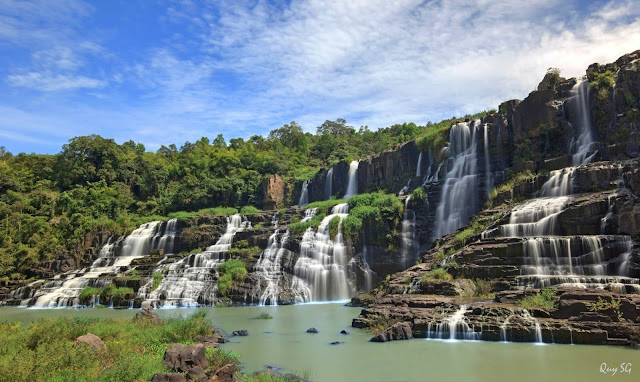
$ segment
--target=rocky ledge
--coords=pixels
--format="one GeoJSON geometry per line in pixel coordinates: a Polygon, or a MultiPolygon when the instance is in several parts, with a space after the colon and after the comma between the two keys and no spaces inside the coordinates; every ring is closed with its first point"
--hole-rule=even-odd
{"type": "Polygon", "coordinates": [[[467,339],[474,340],[521,342],[536,342],[570,344],[639,345],[640,341],[640,295],[622,295],[603,290],[560,288],[554,290],[555,307],[551,309],[524,309],[520,301],[528,295],[538,294],[539,290],[515,291],[506,291],[498,293],[493,300],[488,300],[432,295],[389,295],[371,300],[358,317],[353,320],[352,327],[373,329],[387,326],[372,340],[377,341],[411,338],[467,339]],[[390,336],[400,323],[412,330],[404,336],[390,336]]]}

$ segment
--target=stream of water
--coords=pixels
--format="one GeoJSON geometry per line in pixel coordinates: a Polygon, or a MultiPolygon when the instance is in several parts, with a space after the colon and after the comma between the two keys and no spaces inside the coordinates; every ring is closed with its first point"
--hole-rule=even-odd
{"type": "MultiPolygon", "coordinates": [[[[350,327],[351,321],[360,312],[359,308],[346,307],[337,303],[303,305],[227,308],[204,308],[214,325],[228,332],[240,329],[248,329],[249,337],[232,337],[230,343],[222,345],[223,349],[239,353],[246,372],[261,370],[267,365],[276,366],[287,372],[306,373],[313,382],[327,382],[476,381],[582,381],[638,381],[640,352],[628,348],[601,346],[569,345],[539,345],[528,343],[502,343],[496,342],[417,339],[384,343],[368,343],[371,333],[350,327]],[[600,373],[602,363],[619,369],[615,375],[600,373]],[[631,374],[621,372],[621,363],[631,363],[631,374]],[[274,317],[270,320],[254,319],[263,311],[274,317]],[[317,327],[319,334],[305,333],[309,327],[317,327]],[[338,334],[343,329],[350,331],[349,335],[338,334]],[[330,345],[334,341],[341,341],[339,345],[330,345]]],[[[3,307],[0,311],[1,320],[28,322],[45,317],[79,317],[132,318],[137,310],[91,309],[35,309],[3,307]]],[[[194,313],[196,309],[161,309],[157,311],[161,317],[186,316],[194,313]]]]}

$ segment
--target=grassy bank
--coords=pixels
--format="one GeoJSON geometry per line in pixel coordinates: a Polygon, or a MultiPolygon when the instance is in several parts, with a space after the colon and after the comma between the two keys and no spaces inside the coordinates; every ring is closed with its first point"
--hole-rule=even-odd
{"type": "MultiPolygon", "coordinates": [[[[213,329],[204,312],[199,312],[188,318],[176,318],[165,320],[161,323],[115,319],[73,319],[67,318],[43,319],[26,326],[19,323],[4,322],[0,324],[0,381],[145,381],[150,381],[154,373],[165,373],[169,372],[162,363],[164,353],[171,343],[192,344],[195,337],[210,335],[213,329]],[[86,345],[74,346],[76,338],[87,333],[95,334],[103,340],[105,347],[97,351],[86,345]]],[[[231,352],[212,348],[206,350],[210,369],[215,369],[230,363],[238,363],[238,355],[231,352]]],[[[281,382],[288,379],[267,375],[241,375],[241,381],[281,382]]]]}

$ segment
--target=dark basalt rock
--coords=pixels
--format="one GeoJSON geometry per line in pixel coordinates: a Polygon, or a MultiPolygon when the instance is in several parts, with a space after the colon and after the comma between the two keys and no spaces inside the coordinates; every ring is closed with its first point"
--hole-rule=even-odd
{"type": "Polygon", "coordinates": [[[405,340],[413,338],[411,327],[408,322],[399,322],[386,329],[386,330],[370,339],[371,342],[385,342],[395,340],[405,340]]]}
{"type": "Polygon", "coordinates": [[[232,332],[232,336],[248,336],[248,331],[246,330],[237,330],[232,332]]]}
{"type": "Polygon", "coordinates": [[[349,335],[349,332],[345,330],[341,330],[340,333],[341,334],[345,335],[349,335]]]}
{"type": "Polygon", "coordinates": [[[169,347],[165,352],[163,363],[168,369],[183,372],[187,372],[196,367],[202,370],[206,369],[209,366],[205,354],[205,348],[202,344],[192,345],[182,345],[176,344],[169,347]]]}
{"type": "Polygon", "coordinates": [[[337,345],[342,344],[345,342],[338,341],[334,341],[329,344],[331,345],[337,345]]]}
{"type": "Polygon", "coordinates": [[[162,323],[162,319],[153,311],[153,307],[151,305],[147,306],[146,306],[137,312],[134,318],[134,321],[147,321],[152,322],[156,324],[158,324],[162,323]]]}
{"type": "Polygon", "coordinates": [[[318,333],[318,330],[315,328],[313,327],[308,329],[305,331],[308,333],[318,333]]]}

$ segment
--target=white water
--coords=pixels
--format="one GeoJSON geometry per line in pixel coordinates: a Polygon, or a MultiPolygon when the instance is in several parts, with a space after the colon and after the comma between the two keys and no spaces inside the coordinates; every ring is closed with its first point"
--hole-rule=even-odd
{"type": "Polygon", "coordinates": [[[304,180],[303,184],[300,197],[298,202],[298,206],[301,207],[305,206],[310,203],[309,202],[308,184],[309,182],[308,180],[304,180]]]}
{"type": "Polygon", "coordinates": [[[405,208],[401,225],[400,239],[401,243],[401,260],[403,268],[408,268],[409,266],[414,264],[417,259],[417,252],[418,252],[416,239],[415,216],[415,212],[410,209],[409,206],[411,195],[405,201],[405,208]]]}
{"type": "Polygon", "coordinates": [[[490,158],[489,145],[489,124],[484,124],[483,128],[484,132],[484,138],[483,136],[484,146],[485,170],[485,188],[487,196],[492,192],[494,184],[493,177],[491,170],[490,158]]]}
{"type": "MultiPolygon", "coordinates": [[[[278,305],[278,295],[282,292],[281,279],[284,274],[282,261],[286,251],[285,247],[289,239],[289,229],[278,239],[279,232],[277,231],[269,237],[267,248],[262,253],[260,258],[254,268],[254,275],[266,281],[267,285],[260,295],[259,305],[278,305]]],[[[291,288],[287,288],[293,293],[295,302],[303,302],[311,300],[311,291],[302,283],[297,280],[291,281],[291,288]]]]}
{"type": "Polygon", "coordinates": [[[420,151],[417,163],[416,174],[415,176],[418,177],[422,176],[421,175],[421,171],[423,155],[420,151]]]}
{"type": "Polygon", "coordinates": [[[311,301],[330,301],[349,299],[355,294],[355,287],[349,277],[346,256],[346,250],[342,234],[341,222],[334,240],[330,239],[329,223],[335,216],[341,220],[348,216],[349,204],[345,203],[334,206],[330,215],[325,217],[320,224],[316,233],[310,226],[304,234],[300,246],[300,255],[294,267],[294,274],[311,292],[311,301]]]}
{"type": "Polygon", "coordinates": [[[470,218],[479,210],[480,202],[478,193],[479,183],[477,167],[478,158],[477,151],[477,131],[481,128],[479,119],[470,123],[462,122],[452,126],[449,135],[449,145],[446,149],[446,173],[443,180],[444,184],[441,193],[441,200],[436,210],[436,215],[434,239],[441,237],[467,224],[470,218]]]}
{"type": "Polygon", "coordinates": [[[570,148],[570,152],[573,153],[572,158],[572,166],[588,163],[592,160],[597,150],[597,143],[594,138],[594,129],[591,118],[590,99],[590,89],[588,79],[583,79],[574,86],[572,90],[574,107],[576,111],[577,135],[577,139],[574,139],[570,148]]]}
{"type": "Polygon", "coordinates": [[[333,167],[331,167],[328,171],[325,180],[325,188],[324,193],[325,191],[324,199],[327,200],[331,199],[333,195],[333,167]]]}
{"type": "Polygon", "coordinates": [[[465,317],[465,313],[469,310],[467,305],[461,305],[458,310],[451,315],[443,319],[441,323],[429,323],[427,337],[433,339],[445,339],[454,340],[458,339],[467,340],[479,340],[481,333],[477,332],[471,327],[469,326],[465,317]]]}
{"type": "MultiPolygon", "coordinates": [[[[512,210],[509,223],[483,233],[483,238],[495,236],[527,238],[522,243],[525,263],[521,268],[518,284],[524,288],[543,288],[556,285],[585,288],[604,288],[620,293],[640,293],[639,279],[628,278],[631,255],[631,238],[627,236],[561,236],[560,228],[557,224],[557,217],[572,203],[573,181],[576,169],[571,167],[552,172],[548,181],[542,186],[541,193],[544,197],[532,199],[512,210]],[[612,254],[607,258],[605,248],[612,254]]],[[[610,196],[608,214],[601,220],[601,231],[614,207],[610,196]]]]}
{"type": "Polygon", "coordinates": [[[529,312],[525,309],[522,315],[524,319],[533,322],[534,326],[534,342],[539,343],[543,343],[542,333],[541,326],[538,320],[532,316],[531,316],[529,312]]]}
{"type": "Polygon", "coordinates": [[[227,226],[225,232],[214,245],[210,246],[202,253],[191,254],[171,264],[158,267],[155,271],[162,273],[164,277],[156,290],[148,292],[140,290],[139,297],[146,299],[145,304],[152,304],[156,306],[187,306],[210,305],[217,300],[217,267],[226,260],[226,255],[231,247],[235,234],[250,227],[250,222],[240,215],[236,214],[227,218],[227,226]]]}
{"type": "Polygon", "coordinates": [[[358,161],[352,161],[349,168],[348,173],[348,177],[347,190],[342,199],[348,199],[358,194],[358,179],[357,174],[359,163],[358,161]]]}
{"type": "Polygon", "coordinates": [[[173,250],[173,244],[177,229],[177,221],[173,219],[164,225],[157,221],[144,224],[132,232],[129,236],[114,243],[110,241],[100,249],[97,259],[88,267],[57,276],[52,280],[47,282],[40,288],[36,289],[25,297],[23,288],[17,289],[11,297],[23,299],[20,305],[43,308],[75,306],[80,304],[79,297],[81,290],[87,287],[101,288],[112,282],[112,277],[125,274],[129,270],[131,262],[135,259],[148,256],[151,249],[159,249],[169,252],[173,250]]]}

